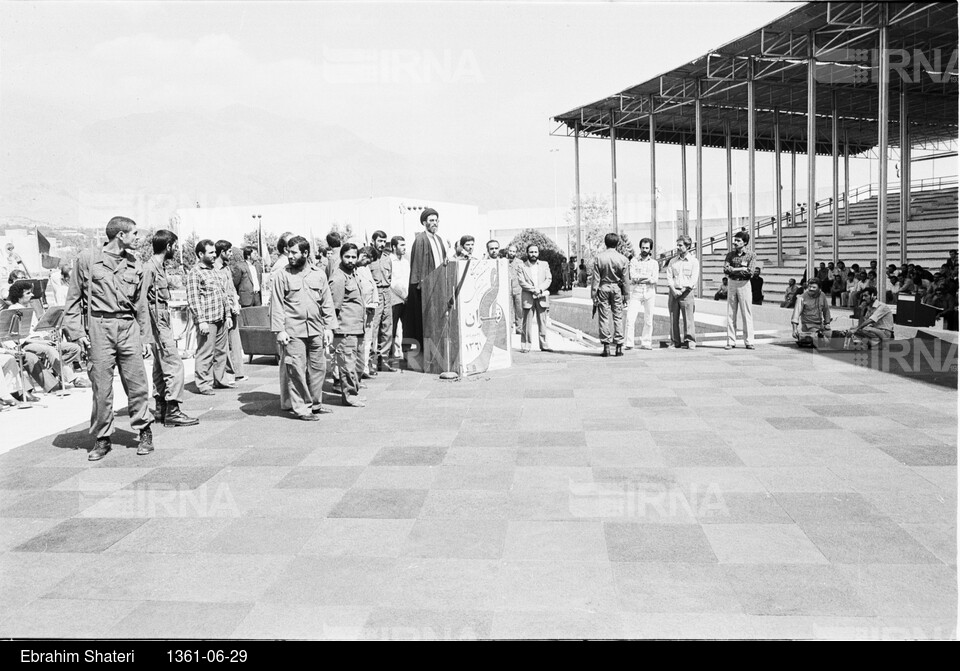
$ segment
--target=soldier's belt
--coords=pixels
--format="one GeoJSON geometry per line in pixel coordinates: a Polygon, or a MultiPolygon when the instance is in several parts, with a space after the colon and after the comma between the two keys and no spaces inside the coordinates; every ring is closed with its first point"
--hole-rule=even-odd
{"type": "Polygon", "coordinates": [[[108,312],[93,310],[89,313],[94,317],[112,319],[135,319],[135,314],[131,312],[108,312]]]}

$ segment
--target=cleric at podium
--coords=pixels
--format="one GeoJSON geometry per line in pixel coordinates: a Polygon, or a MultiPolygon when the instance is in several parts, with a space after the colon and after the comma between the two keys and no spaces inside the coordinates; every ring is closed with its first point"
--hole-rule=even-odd
{"type": "Polygon", "coordinates": [[[448,259],[448,252],[443,240],[437,233],[439,218],[437,211],[431,208],[426,208],[421,212],[420,221],[425,230],[416,235],[410,254],[410,273],[408,299],[403,314],[403,322],[404,344],[416,342],[418,355],[423,352],[423,319],[421,285],[425,278],[448,259]]]}

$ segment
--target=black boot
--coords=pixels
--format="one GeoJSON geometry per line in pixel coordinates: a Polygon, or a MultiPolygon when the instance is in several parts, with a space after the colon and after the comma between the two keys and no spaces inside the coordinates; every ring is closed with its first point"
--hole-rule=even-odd
{"type": "Polygon", "coordinates": [[[617,343],[615,353],[614,357],[615,356],[619,357],[623,356],[622,345],[617,343]]]}
{"type": "Polygon", "coordinates": [[[609,357],[610,355],[609,348],[608,344],[603,344],[603,348],[601,356],[604,357],[609,357]]]}
{"type": "Polygon", "coordinates": [[[167,403],[161,397],[155,397],[155,409],[153,413],[156,421],[161,424],[165,424],[165,419],[167,412],[167,403]]]}
{"type": "Polygon", "coordinates": [[[193,426],[199,424],[199,419],[187,415],[181,410],[177,401],[166,402],[164,426],[171,427],[193,426]]]}
{"type": "Polygon", "coordinates": [[[98,461],[104,458],[109,451],[111,451],[112,447],[110,438],[97,438],[95,446],[88,454],[88,461],[98,461]]]}
{"type": "Polygon", "coordinates": [[[139,439],[139,445],[136,454],[141,456],[146,455],[154,451],[152,430],[149,425],[145,428],[140,430],[139,439]]]}

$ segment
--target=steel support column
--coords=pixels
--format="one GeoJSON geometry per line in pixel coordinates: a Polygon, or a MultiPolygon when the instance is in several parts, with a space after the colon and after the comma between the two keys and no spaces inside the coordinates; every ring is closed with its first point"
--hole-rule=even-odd
{"type": "Polygon", "coordinates": [[[726,188],[727,210],[727,251],[732,250],[733,220],[733,203],[732,168],[732,146],[731,131],[729,122],[724,122],[725,138],[726,166],[726,188]]]}
{"type": "Polygon", "coordinates": [[[907,254],[907,227],[910,215],[911,189],[911,151],[907,112],[907,98],[905,90],[900,92],[900,149],[901,155],[900,166],[900,261],[902,265],[908,263],[907,254]]]}
{"type": "Polygon", "coordinates": [[[577,254],[583,261],[583,255],[581,225],[581,195],[580,172],[579,136],[580,128],[579,121],[575,123],[574,132],[574,148],[575,170],[575,197],[576,201],[575,212],[577,250],[577,254]]]}
{"type": "Polygon", "coordinates": [[[756,224],[756,112],[754,69],[754,63],[751,58],[748,71],[747,92],[748,138],[748,229],[750,236],[750,251],[755,250],[756,224]]]}
{"type": "Polygon", "coordinates": [[[878,268],[877,287],[879,300],[885,299],[886,283],[886,256],[888,217],[887,209],[888,163],[889,84],[889,55],[887,13],[887,7],[881,2],[879,8],[880,14],[879,47],[879,99],[878,128],[879,134],[878,151],[879,159],[878,182],[878,227],[877,260],[878,268]]]}
{"type": "MultiPolygon", "coordinates": [[[[703,158],[702,135],[702,104],[699,95],[699,85],[698,93],[695,103],[695,130],[696,136],[695,140],[696,152],[696,196],[697,204],[695,240],[698,247],[697,260],[702,263],[703,227],[703,158]]],[[[698,273],[697,297],[703,297],[703,273],[698,273]]]]}
{"type": "Polygon", "coordinates": [[[777,249],[776,254],[778,268],[783,265],[783,242],[782,229],[783,223],[782,192],[781,163],[780,128],[780,116],[778,108],[774,113],[774,156],[775,168],[774,172],[775,184],[776,231],[777,241],[777,249]]]}
{"type": "Polygon", "coordinates": [[[835,267],[839,259],[839,131],[839,122],[837,92],[833,90],[831,98],[831,138],[832,180],[832,233],[833,237],[832,250],[832,257],[835,267]]]}
{"type": "Polygon", "coordinates": [[[681,178],[682,212],[681,229],[677,235],[688,234],[688,192],[687,171],[686,148],[686,140],[684,136],[680,141],[681,161],[681,178]]]}
{"type": "Polygon", "coordinates": [[[814,53],[814,45],[815,33],[811,32],[809,38],[807,69],[807,153],[808,161],[807,200],[806,275],[808,280],[814,277],[815,265],[815,244],[816,190],[816,64],[814,53]]]}
{"type": "Polygon", "coordinates": [[[796,227],[797,205],[796,176],[796,151],[792,147],[791,152],[791,224],[796,227]]]}
{"type": "MultiPolygon", "coordinates": [[[[656,128],[654,115],[650,114],[649,118],[650,180],[650,209],[651,215],[650,236],[654,244],[654,256],[657,256],[656,250],[657,240],[657,228],[658,220],[656,192],[656,147],[655,136],[656,128]]],[[[651,107],[654,106],[651,99],[651,107]]]]}
{"type": "Polygon", "coordinates": [[[616,153],[616,131],[613,111],[611,111],[609,128],[611,144],[611,174],[612,194],[611,203],[612,223],[615,232],[619,234],[619,229],[617,203],[617,176],[616,153]]]}
{"type": "Polygon", "coordinates": [[[844,128],[844,195],[844,225],[849,226],[850,206],[849,200],[850,194],[850,173],[849,148],[848,131],[844,128]]]}

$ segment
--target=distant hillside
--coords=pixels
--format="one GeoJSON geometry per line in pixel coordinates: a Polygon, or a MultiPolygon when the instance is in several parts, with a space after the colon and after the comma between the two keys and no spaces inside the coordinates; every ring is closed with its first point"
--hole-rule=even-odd
{"type": "Polygon", "coordinates": [[[138,114],[92,124],[51,131],[48,119],[7,119],[0,129],[3,160],[0,164],[0,223],[22,217],[56,226],[92,225],[108,212],[147,213],[153,224],[161,223],[177,207],[273,202],[289,202],[363,197],[374,195],[432,194],[436,199],[477,204],[483,210],[530,205],[531,192],[552,193],[552,175],[547,175],[532,189],[530,176],[519,162],[488,154],[473,158],[409,157],[382,150],[339,127],[286,118],[245,106],[231,106],[209,115],[178,111],[138,114]]]}

